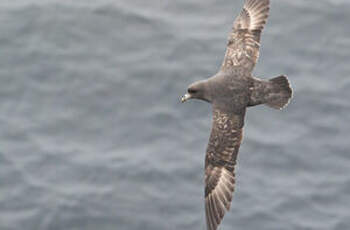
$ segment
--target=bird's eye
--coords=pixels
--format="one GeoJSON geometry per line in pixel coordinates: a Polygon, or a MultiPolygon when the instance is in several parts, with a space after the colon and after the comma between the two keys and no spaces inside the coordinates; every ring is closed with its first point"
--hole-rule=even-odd
{"type": "Polygon", "coordinates": [[[188,89],[188,93],[193,94],[194,94],[198,91],[197,90],[190,88],[188,89]]]}

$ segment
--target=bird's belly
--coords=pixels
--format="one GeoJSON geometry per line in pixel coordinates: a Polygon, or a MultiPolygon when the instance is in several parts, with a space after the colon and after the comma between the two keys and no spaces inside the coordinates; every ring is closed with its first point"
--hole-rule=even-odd
{"type": "Polygon", "coordinates": [[[250,94],[249,89],[248,87],[244,87],[240,88],[235,87],[235,88],[227,90],[227,92],[222,94],[218,101],[218,105],[223,108],[228,108],[232,111],[229,112],[239,113],[246,108],[249,102],[250,94]],[[230,105],[229,107],[227,106],[230,105]]]}

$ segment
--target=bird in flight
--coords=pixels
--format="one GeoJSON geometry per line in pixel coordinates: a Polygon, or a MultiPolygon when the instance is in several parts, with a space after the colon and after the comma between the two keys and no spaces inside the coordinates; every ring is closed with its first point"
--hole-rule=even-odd
{"type": "Polygon", "coordinates": [[[245,0],[243,8],[239,15],[234,22],[232,30],[229,35],[225,57],[221,67],[218,73],[208,79],[196,82],[189,86],[187,92],[181,99],[184,102],[190,99],[198,99],[206,101],[212,104],[213,117],[212,124],[212,128],[206,152],[205,163],[205,207],[207,230],[216,230],[218,226],[221,222],[225,214],[230,208],[233,192],[235,188],[235,176],[234,169],[236,164],[237,156],[242,139],[245,113],[247,108],[257,105],[264,104],[276,109],[282,109],[287,105],[292,97],[292,89],[286,76],[280,76],[267,80],[263,80],[251,75],[259,56],[260,39],[261,33],[267,20],[269,12],[269,0],[245,0]]]}

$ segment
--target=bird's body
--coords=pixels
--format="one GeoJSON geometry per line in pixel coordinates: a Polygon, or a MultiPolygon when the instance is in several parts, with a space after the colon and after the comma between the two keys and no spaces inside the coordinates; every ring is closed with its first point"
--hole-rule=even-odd
{"type": "Polygon", "coordinates": [[[256,63],[259,56],[260,40],[260,36],[267,19],[269,10],[269,0],[246,0],[242,11],[233,24],[233,29],[229,36],[225,57],[219,72],[209,79],[196,82],[190,85],[188,89],[188,93],[182,98],[183,102],[189,99],[194,98],[206,101],[212,104],[213,115],[212,128],[206,153],[205,162],[205,207],[207,227],[208,230],[216,230],[226,212],[230,208],[235,181],[235,177],[234,168],[236,164],[239,149],[243,135],[244,119],[247,108],[253,106],[261,104],[265,104],[273,108],[281,109],[287,105],[292,96],[292,90],[288,81],[287,77],[283,76],[276,77],[269,80],[263,80],[252,76],[252,71],[256,63]]]}
{"type": "Polygon", "coordinates": [[[246,108],[249,103],[249,99],[251,95],[251,90],[249,90],[253,85],[253,78],[250,77],[250,73],[249,75],[240,74],[234,71],[240,71],[238,70],[233,70],[229,72],[220,72],[213,77],[208,79],[208,83],[210,90],[214,95],[212,98],[212,103],[214,107],[216,106],[222,110],[230,110],[226,112],[237,112],[237,113],[246,108]],[[226,106],[230,104],[232,106],[226,106]]]}

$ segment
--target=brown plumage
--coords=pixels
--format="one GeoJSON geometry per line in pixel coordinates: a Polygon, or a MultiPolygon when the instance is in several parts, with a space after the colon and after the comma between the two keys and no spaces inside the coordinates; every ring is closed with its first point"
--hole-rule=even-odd
{"type": "Polygon", "coordinates": [[[219,110],[215,110],[213,116],[213,121],[212,130],[209,141],[205,162],[205,202],[206,216],[208,229],[212,230],[217,228],[225,214],[226,210],[229,210],[232,198],[232,194],[234,190],[235,178],[234,169],[238,152],[242,138],[242,132],[243,124],[241,120],[243,116],[242,114],[235,115],[226,113],[219,110]]]}
{"type": "Polygon", "coordinates": [[[268,17],[269,9],[269,0],[246,0],[241,12],[234,22],[232,31],[229,36],[226,52],[223,63],[219,72],[209,79],[193,83],[189,86],[187,94],[183,96],[182,101],[194,98],[206,101],[212,104],[213,110],[213,116],[212,129],[206,153],[205,162],[205,207],[207,230],[216,230],[223,218],[225,214],[230,208],[234,189],[235,189],[235,176],[234,169],[236,164],[238,151],[242,140],[243,134],[244,119],[247,107],[264,104],[277,109],[281,109],[288,104],[292,96],[292,91],[287,77],[281,76],[268,80],[264,80],[253,77],[251,73],[256,63],[259,56],[260,40],[260,36],[268,17]]]}
{"type": "Polygon", "coordinates": [[[232,31],[229,36],[227,48],[224,60],[222,67],[222,70],[228,69],[236,66],[240,66],[244,67],[248,70],[252,70],[256,63],[259,56],[260,36],[265,24],[268,17],[269,9],[269,0],[247,0],[241,12],[234,22],[232,31]]]}

